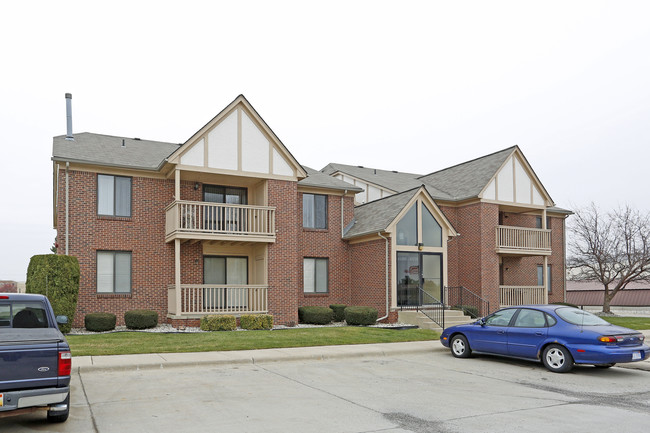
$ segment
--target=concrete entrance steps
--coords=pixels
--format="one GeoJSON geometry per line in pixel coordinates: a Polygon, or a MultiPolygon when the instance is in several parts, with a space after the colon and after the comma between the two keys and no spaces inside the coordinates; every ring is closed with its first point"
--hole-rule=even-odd
{"type": "MultiPolygon", "coordinates": [[[[408,324],[419,326],[421,328],[434,330],[439,332],[443,331],[441,327],[430,319],[422,312],[413,310],[406,310],[404,311],[398,311],[398,322],[408,324]]],[[[461,324],[470,323],[474,321],[470,316],[465,315],[462,311],[454,310],[446,310],[444,310],[444,319],[445,327],[448,327],[461,324]]]]}

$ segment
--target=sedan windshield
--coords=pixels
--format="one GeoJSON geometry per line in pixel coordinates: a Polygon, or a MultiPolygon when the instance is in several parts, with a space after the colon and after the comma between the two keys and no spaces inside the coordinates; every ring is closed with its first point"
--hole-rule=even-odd
{"type": "Polygon", "coordinates": [[[591,313],[579,309],[568,307],[563,308],[558,308],[556,311],[557,315],[569,323],[577,325],[591,326],[600,325],[610,325],[610,323],[591,313]]]}

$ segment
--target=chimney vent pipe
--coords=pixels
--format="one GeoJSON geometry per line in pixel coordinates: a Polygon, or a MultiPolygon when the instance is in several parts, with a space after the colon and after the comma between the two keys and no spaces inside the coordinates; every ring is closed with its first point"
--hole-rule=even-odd
{"type": "Polygon", "coordinates": [[[72,96],[69,92],[65,94],[66,102],[66,118],[67,122],[66,140],[74,140],[74,138],[72,134],[72,113],[71,102],[72,96]]]}

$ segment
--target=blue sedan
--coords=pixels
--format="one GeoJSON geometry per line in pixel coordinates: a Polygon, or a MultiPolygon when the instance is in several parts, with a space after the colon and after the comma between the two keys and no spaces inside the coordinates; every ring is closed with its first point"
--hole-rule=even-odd
{"type": "Polygon", "coordinates": [[[650,355],[650,347],[644,344],[644,335],[634,330],[613,325],[597,316],[576,308],[559,305],[524,305],[515,307],[504,308],[471,324],[453,326],[444,330],[440,338],[443,345],[450,348],[454,357],[467,358],[473,353],[482,353],[531,360],[541,361],[548,370],[561,373],[571,370],[574,364],[591,364],[597,367],[607,368],[619,363],[625,363],[646,360],[650,355]]]}

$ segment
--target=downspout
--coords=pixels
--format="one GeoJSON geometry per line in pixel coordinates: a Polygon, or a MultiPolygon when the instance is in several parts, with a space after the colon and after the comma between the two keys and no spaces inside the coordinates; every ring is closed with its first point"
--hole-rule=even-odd
{"type": "Polygon", "coordinates": [[[65,255],[69,255],[69,162],[66,162],[66,175],[65,198],[65,255]]]}
{"type": "Polygon", "coordinates": [[[566,237],[566,221],[567,215],[563,220],[563,263],[564,267],[563,272],[564,285],[563,290],[563,300],[566,304],[567,300],[567,293],[566,289],[567,281],[567,265],[566,267],[567,259],[566,254],[567,250],[566,243],[567,242],[566,237]]]}
{"type": "Polygon", "coordinates": [[[377,323],[378,322],[387,318],[388,318],[389,314],[389,244],[389,240],[378,231],[377,235],[385,240],[386,249],[385,256],[385,275],[386,297],[386,314],[382,317],[377,319],[377,323]]]}
{"type": "Polygon", "coordinates": [[[348,190],[346,189],[341,197],[341,205],[340,203],[341,211],[341,237],[345,236],[344,235],[344,227],[345,229],[344,220],[344,198],[345,196],[348,192],[348,190]]]}

